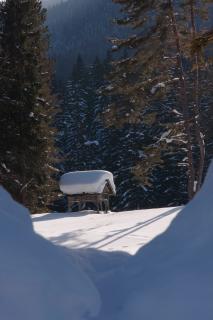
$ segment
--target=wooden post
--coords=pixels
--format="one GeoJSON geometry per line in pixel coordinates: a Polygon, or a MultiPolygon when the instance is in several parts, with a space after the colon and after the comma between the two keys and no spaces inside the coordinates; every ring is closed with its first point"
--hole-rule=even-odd
{"type": "Polygon", "coordinates": [[[72,212],[72,208],[74,204],[77,204],[78,206],[78,210],[81,211],[85,208],[86,203],[92,203],[96,206],[97,210],[97,213],[100,213],[100,211],[104,211],[106,214],[109,210],[109,195],[106,191],[105,193],[99,194],[85,194],[67,195],[68,208],[68,212],[72,212]]]}
{"type": "Polygon", "coordinates": [[[80,213],[81,209],[81,201],[79,201],[78,204],[78,210],[80,213]]]}
{"type": "Polygon", "coordinates": [[[101,213],[103,210],[103,202],[101,198],[100,200],[100,205],[101,213]]]}
{"type": "Polygon", "coordinates": [[[73,202],[72,204],[72,199],[70,195],[67,195],[68,208],[68,212],[71,212],[72,210],[72,206],[73,202]]]}

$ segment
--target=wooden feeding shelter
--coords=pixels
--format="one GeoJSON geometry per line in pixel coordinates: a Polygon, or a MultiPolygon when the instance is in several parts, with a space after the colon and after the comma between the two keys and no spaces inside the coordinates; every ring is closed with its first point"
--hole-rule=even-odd
{"type": "Polygon", "coordinates": [[[102,170],[94,170],[90,171],[82,171],[70,172],[63,175],[60,180],[60,189],[63,193],[67,195],[68,199],[68,211],[72,211],[73,204],[78,204],[79,211],[81,211],[86,203],[90,203],[94,204],[97,209],[97,212],[104,211],[106,214],[109,210],[109,200],[110,196],[115,196],[116,190],[112,173],[102,170]]]}

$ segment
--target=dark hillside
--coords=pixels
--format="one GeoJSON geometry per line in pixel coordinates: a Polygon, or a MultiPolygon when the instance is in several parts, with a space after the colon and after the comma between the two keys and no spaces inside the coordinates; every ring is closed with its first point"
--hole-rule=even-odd
{"type": "Polygon", "coordinates": [[[51,54],[56,60],[57,78],[61,81],[66,80],[70,75],[72,67],[76,60],[77,55],[80,54],[86,62],[90,63],[94,60],[95,56],[99,56],[101,59],[106,57],[106,52],[110,47],[106,37],[121,36],[122,31],[120,27],[119,30],[112,22],[113,17],[119,16],[119,6],[114,5],[111,0],[68,0],[70,1],[63,2],[49,8],[48,13],[48,24],[51,35],[51,54]]]}

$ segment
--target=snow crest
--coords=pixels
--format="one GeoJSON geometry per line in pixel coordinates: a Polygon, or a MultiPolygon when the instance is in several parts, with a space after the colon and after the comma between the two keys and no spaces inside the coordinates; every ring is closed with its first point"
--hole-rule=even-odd
{"type": "Polygon", "coordinates": [[[0,318],[6,320],[22,320],[26,319],[35,320],[57,320],[61,319],[66,320],[82,320],[88,317],[96,315],[100,307],[100,299],[98,293],[90,280],[82,270],[73,254],[65,254],[64,249],[55,246],[36,234],[33,230],[30,217],[27,209],[16,203],[4,189],[0,186],[0,285],[0,318]]]}
{"type": "Polygon", "coordinates": [[[163,234],[159,236],[145,247],[131,260],[126,268],[126,271],[119,275],[120,279],[124,278],[129,280],[124,282],[117,280],[121,285],[120,291],[125,293],[122,300],[122,310],[116,318],[116,320],[127,320],[132,319],[136,320],[147,319],[153,320],[158,319],[171,320],[178,320],[182,319],[193,320],[198,320],[202,319],[209,320],[213,320],[213,306],[212,302],[213,292],[213,252],[212,248],[213,238],[213,199],[212,195],[213,185],[213,162],[208,172],[203,188],[173,221],[169,229],[163,234]]]}

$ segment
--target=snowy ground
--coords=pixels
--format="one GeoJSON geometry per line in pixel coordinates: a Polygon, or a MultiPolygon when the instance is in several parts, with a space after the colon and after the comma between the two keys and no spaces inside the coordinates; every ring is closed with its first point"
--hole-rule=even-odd
{"type": "Polygon", "coordinates": [[[213,320],[213,252],[212,248],[213,238],[213,162],[202,189],[184,209],[169,208],[97,215],[91,212],[85,212],[69,214],[50,214],[36,215],[31,219],[27,210],[15,202],[0,185],[0,319],[7,320],[61,320],[189,320],[213,320]],[[30,220],[33,220],[35,228],[43,237],[35,233],[30,220]]]}
{"type": "Polygon", "coordinates": [[[142,247],[158,235],[166,230],[181,208],[160,208],[162,209],[142,210],[118,213],[98,214],[88,211],[77,213],[68,213],[64,214],[60,213],[56,213],[39,215],[34,215],[32,219],[33,221],[35,230],[40,234],[54,243],[74,249],[79,248],[93,248],[106,251],[125,251],[130,254],[134,254],[142,247]]]}
{"type": "Polygon", "coordinates": [[[83,270],[90,278],[99,293],[101,304],[100,312],[92,319],[101,320],[183,320],[198,320],[202,319],[213,320],[213,253],[212,249],[213,237],[213,200],[212,196],[213,184],[213,164],[212,164],[202,190],[197,194],[191,203],[181,210],[176,208],[170,208],[146,210],[98,215],[86,212],[70,214],[46,214],[33,217],[34,225],[37,232],[56,244],[64,248],[65,253],[72,255],[83,270]]]}
{"type": "Polygon", "coordinates": [[[100,306],[100,297],[98,292],[94,285],[87,275],[83,272],[76,261],[75,256],[70,253],[69,255],[59,247],[37,235],[33,230],[30,215],[27,209],[16,203],[6,191],[0,185],[0,294],[0,320],[40,320],[81,320],[98,313],[100,306]]]}
{"type": "MultiPolygon", "coordinates": [[[[127,280],[125,274],[131,263],[131,257],[137,256],[137,252],[159,235],[165,232],[182,208],[161,208],[159,209],[130,211],[126,212],[103,214],[99,214],[89,211],[61,214],[63,213],[55,213],[39,215],[34,215],[32,218],[35,231],[55,244],[61,246],[67,255],[75,258],[76,262],[83,271],[87,274],[94,284],[98,291],[102,302],[101,310],[96,320],[113,320],[120,316],[117,313],[119,309],[125,305],[126,294],[131,283],[131,280],[127,280]],[[128,287],[123,287],[125,282],[128,287]]],[[[131,265],[130,270],[134,269],[131,265]]]]}

